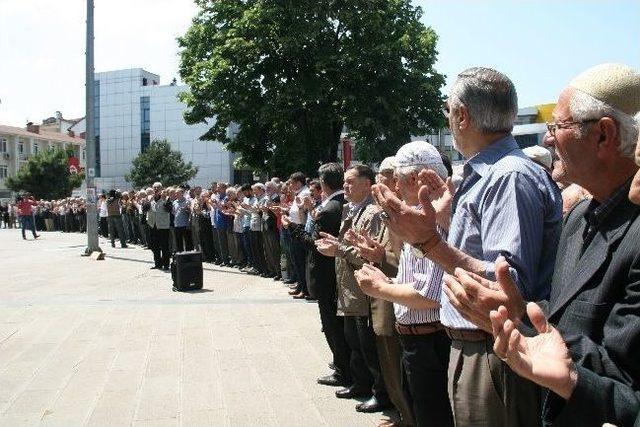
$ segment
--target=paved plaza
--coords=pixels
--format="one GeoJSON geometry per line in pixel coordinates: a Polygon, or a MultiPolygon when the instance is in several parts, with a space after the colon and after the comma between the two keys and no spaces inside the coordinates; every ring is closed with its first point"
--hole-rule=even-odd
{"type": "Polygon", "coordinates": [[[84,234],[43,233],[39,241],[23,241],[18,230],[0,231],[0,261],[2,276],[0,291],[0,426],[44,425],[49,426],[99,425],[104,426],[370,426],[377,425],[383,415],[357,413],[354,408],[358,401],[335,399],[335,388],[315,384],[318,376],[329,374],[330,353],[321,332],[317,304],[291,300],[283,283],[244,274],[232,269],[205,264],[205,290],[195,293],[173,293],[170,274],[149,269],[153,265],[151,252],[140,248],[114,249],[101,237],[101,246],[108,254],[103,262],[79,256],[87,242],[84,234]]]}

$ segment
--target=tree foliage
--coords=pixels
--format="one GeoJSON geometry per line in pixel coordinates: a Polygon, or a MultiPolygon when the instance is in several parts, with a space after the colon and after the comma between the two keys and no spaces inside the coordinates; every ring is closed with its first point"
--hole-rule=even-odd
{"type": "Polygon", "coordinates": [[[357,143],[359,155],[367,161],[376,161],[393,152],[413,134],[420,135],[443,125],[441,88],[445,78],[434,70],[437,37],[434,31],[420,22],[422,10],[411,5],[410,0],[323,0],[307,1],[285,0],[196,0],[199,10],[186,34],[178,39],[181,50],[180,75],[190,88],[181,98],[188,106],[184,119],[189,123],[206,121],[213,116],[210,129],[201,139],[222,141],[230,150],[240,153],[245,163],[255,169],[284,174],[296,169],[315,173],[319,162],[336,160],[338,142],[345,127],[357,143]],[[237,133],[228,133],[228,126],[233,123],[240,125],[237,133]]]}
{"type": "Polygon", "coordinates": [[[7,187],[16,192],[28,192],[38,199],[52,200],[69,197],[74,189],[80,187],[84,178],[83,174],[72,174],[69,170],[69,158],[72,152],[59,148],[41,150],[29,158],[27,162],[20,168],[15,177],[10,177],[6,179],[7,187]]]}
{"type": "Polygon", "coordinates": [[[167,185],[176,185],[185,183],[195,177],[199,169],[193,166],[191,162],[185,163],[183,159],[180,151],[172,150],[170,143],[166,140],[155,140],[132,161],[132,167],[129,174],[125,175],[126,181],[130,182],[136,187],[146,187],[151,185],[157,181],[167,185]]]}

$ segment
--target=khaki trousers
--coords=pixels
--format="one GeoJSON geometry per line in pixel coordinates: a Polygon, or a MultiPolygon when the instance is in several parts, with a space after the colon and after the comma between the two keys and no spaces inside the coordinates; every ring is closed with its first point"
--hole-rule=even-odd
{"type": "Polygon", "coordinates": [[[456,427],[524,427],[541,425],[541,389],[533,383],[518,376],[493,353],[493,339],[488,336],[486,340],[476,342],[453,340],[450,356],[448,378],[448,391],[456,427]]]}

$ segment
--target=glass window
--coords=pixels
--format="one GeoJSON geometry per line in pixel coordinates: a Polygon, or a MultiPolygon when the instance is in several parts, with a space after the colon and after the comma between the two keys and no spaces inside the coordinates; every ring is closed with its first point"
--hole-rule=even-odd
{"type": "Polygon", "coordinates": [[[24,154],[24,144],[23,142],[19,142],[18,146],[18,150],[19,154],[24,154]]]}
{"type": "Polygon", "coordinates": [[[33,146],[33,150],[34,154],[37,154],[39,151],[39,145],[38,143],[34,143],[33,146]]]}
{"type": "Polygon", "coordinates": [[[3,179],[8,177],[8,166],[6,165],[0,165],[0,179],[3,179]]]}
{"type": "Polygon", "coordinates": [[[5,138],[0,138],[0,152],[5,153],[7,152],[7,139],[5,138]]]}

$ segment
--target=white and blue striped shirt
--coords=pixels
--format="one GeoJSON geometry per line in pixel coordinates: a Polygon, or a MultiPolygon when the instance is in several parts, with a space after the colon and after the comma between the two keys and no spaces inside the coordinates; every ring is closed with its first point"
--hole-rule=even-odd
{"type": "MultiPolygon", "coordinates": [[[[419,294],[428,299],[440,302],[442,279],[444,273],[442,268],[426,257],[416,257],[410,244],[404,242],[399,259],[398,271],[395,282],[401,284],[412,284],[414,288],[419,294]]],[[[403,305],[393,303],[394,311],[397,323],[404,325],[413,325],[430,323],[439,321],[439,309],[418,310],[409,308],[403,305]]],[[[441,235],[446,238],[443,232],[439,229],[441,235]]]]}

